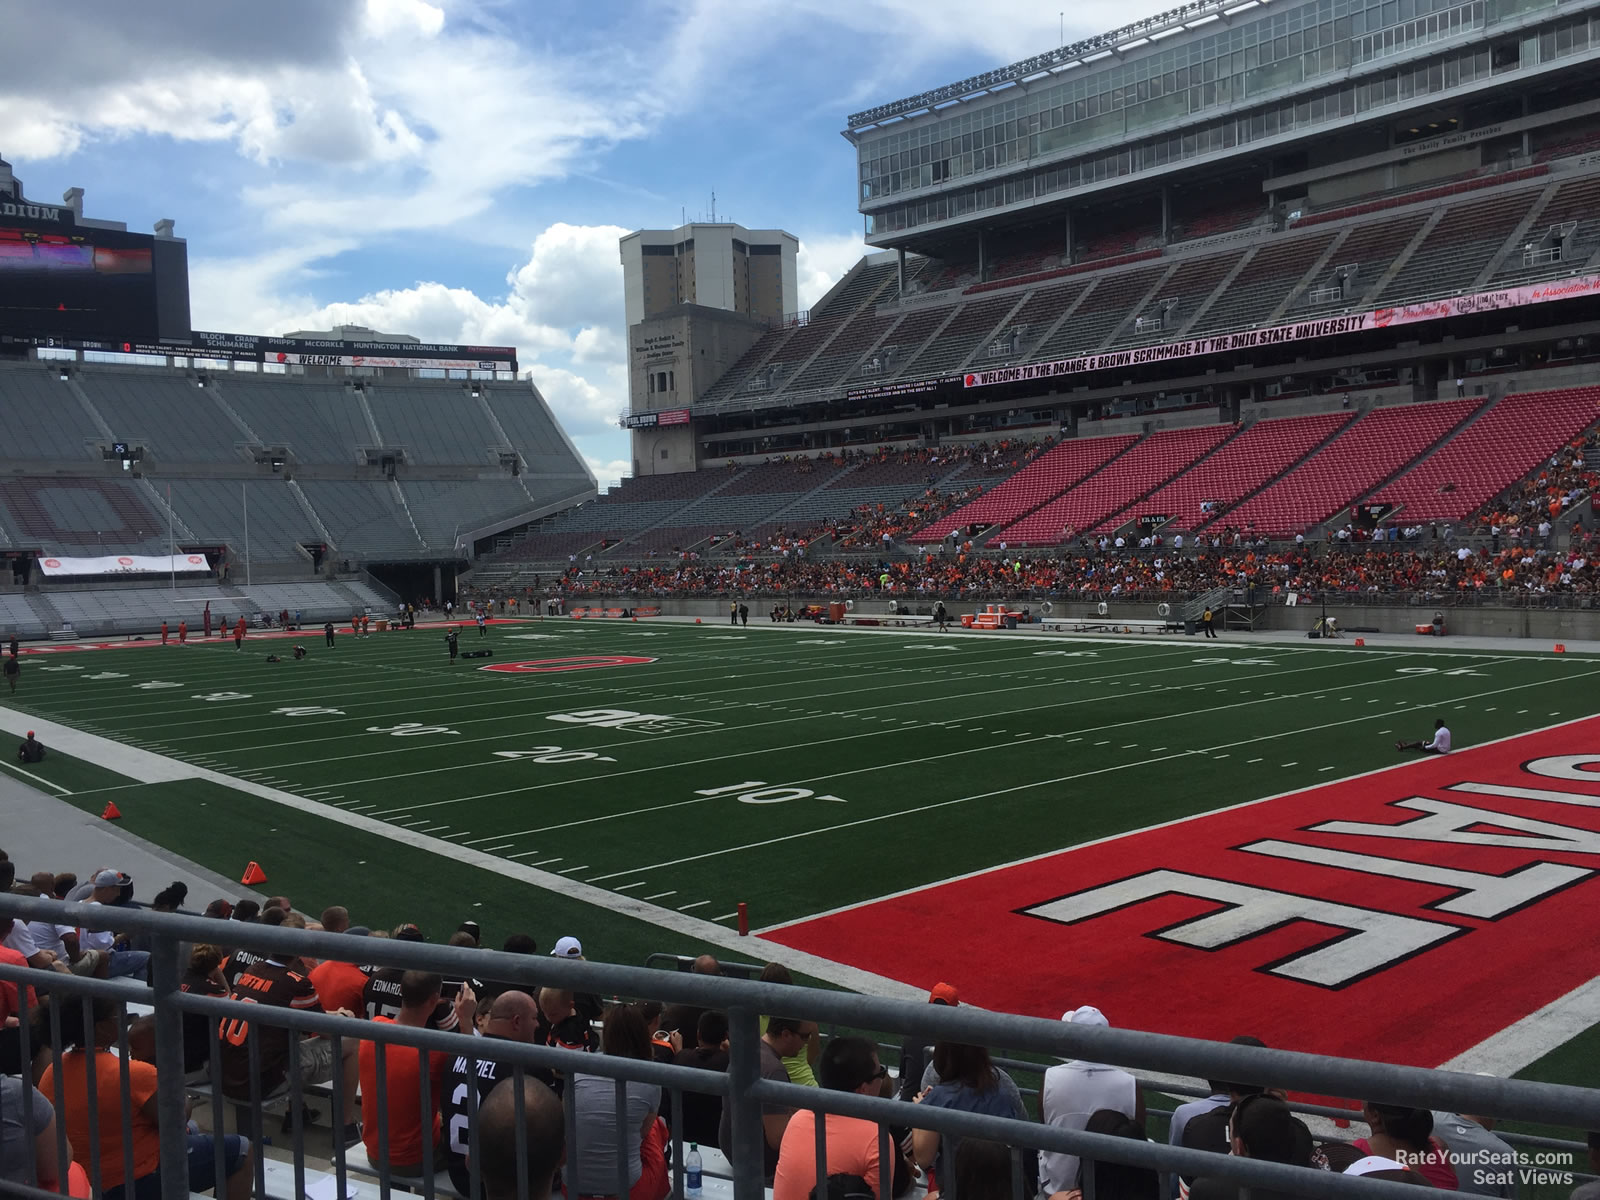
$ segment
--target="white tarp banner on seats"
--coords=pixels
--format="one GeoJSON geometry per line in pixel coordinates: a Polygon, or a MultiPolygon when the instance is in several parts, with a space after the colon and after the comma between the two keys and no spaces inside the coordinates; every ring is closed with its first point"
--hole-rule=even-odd
{"type": "Polygon", "coordinates": [[[201,554],[179,554],[170,556],[129,555],[85,557],[48,556],[37,559],[41,572],[48,576],[80,576],[143,573],[204,573],[210,570],[206,557],[201,554]]]}

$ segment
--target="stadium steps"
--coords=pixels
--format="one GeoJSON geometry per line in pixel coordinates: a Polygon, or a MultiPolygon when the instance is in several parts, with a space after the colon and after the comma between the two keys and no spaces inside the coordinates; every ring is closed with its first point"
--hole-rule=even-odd
{"type": "Polygon", "coordinates": [[[1471,287],[1475,289],[1485,286],[1501,269],[1512,252],[1522,245],[1528,233],[1562,185],[1562,179],[1556,179],[1544,187],[1523,218],[1510,233],[1503,244],[1472,282],[1471,287]]]}
{"type": "Polygon", "coordinates": [[[897,379],[908,372],[913,362],[923,354],[925,350],[937,340],[943,332],[956,318],[965,306],[959,304],[952,307],[943,320],[939,322],[930,334],[919,343],[914,351],[904,359],[900,366],[885,378],[889,380],[897,379]]]}
{"type": "Polygon", "coordinates": [[[1095,289],[1100,279],[1089,279],[1087,286],[1081,287],[1075,299],[1063,309],[1059,316],[1050,322],[1044,331],[1016,361],[1021,362],[1031,362],[1040,348],[1048,343],[1058,330],[1063,325],[1071,318],[1095,289]]]}
{"type": "Polygon", "coordinates": [[[297,482],[291,479],[286,482],[291,495],[318,532],[324,544],[333,549],[337,547],[327,527],[297,482]]]}
{"type": "Polygon", "coordinates": [[[192,541],[200,540],[190,527],[178,516],[172,506],[168,504],[165,494],[147,477],[140,477],[139,482],[146,495],[154,504],[158,513],[164,517],[171,516],[172,528],[187,540],[192,541]]]}
{"type": "Polygon", "coordinates": [[[1387,268],[1361,296],[1356,307],[1371,305],[1394,277],[1398,275],[1415,252],[1441,222],[1447,210],[1442,206],[1432,211],[1407,244],[1396,256],[1387,268]]]}
{"type": "Polygon", "coordinates": [[[402,488],[397,480],[390,479],[390,487],[395,497],[408,525],[415,536],[419,545],[426,547],[428,544],[416,522],[402,488]]]}
{"type": "Polygon", "coordinates": [[[836,484],[848,486],[842,482],[852,473],[859,470],[862,464],[855,464],[843,472],[837,473],[824,480],[812,489],[796,497],[788,504],[763,518],[761,523],[764,528],[782,524],[786,515],[795,509],[804,507],[808,501],[836,484]]]}
{"type": "Polygon", "coordinates": [[[1152,485],[1127,504],[1108,514],[1088,532],[1105,533],[1113,537],[1137,532],[1138,514],[1135,510],[1183,474],[1201,468],[1206,461],[1220,452],[1250,426],[1242,424],[1237,426],[1226,436],[1218,440],[1189,462],[1160,481],[1152,485]]]}
{"type": "Polygon", "coordinates": [[[1010,329],[1018,314],[1035,295],[1035,291],[1030,289],[1018,295],[1016,302],[982,339],[976,342],[970,350],[955,366],[956,373],[964,373],[968,365],[983,352],[1006,330],[1010,329]]]}
{"type": "Polygon", "coordinates": [[[1230,269],[1185,322],[1174,333],[1173,340],[1182,340],[1205,316],[1220,296],[1224,295],[1239,276],[1245,271],[1261,249],[1262,243],[1258,242],[1250,247],[1246,253],[1239,256],[1230,269]]]}
{"type": "Polygon", "coordinates": [[[372,440],[371,445],[382,448],[385,444],[374,415],[368,402],[364,388],[357,387],[352,389],[352,393],[356,401],[366,427],[372,440]]]}
{"type": "Polygon", "coordinates": [[[109,443],[117,439],[118,435],[113,433],[111,427],[83,389],[78,377],[75,373],[66,383],[69,389],[104,438],[109,443]]]}
{"type": "Polygon", "coordinates": [[[1281,321],[1284,315],[1309,290],[1328,268],[1343,245],[1347,242],[1352,231],[1351,227],[1341,228],[1323,253],[1295,285],[1287,292],[1282,301],[1263,318],[1261,324],[1269,327],[1281,321]]]}
{"type": "MultiPolygon", "coordinates": [[[[1410,473],[1454,441],[1488,414],[1502,397],[1502,393],[1491,393],[1444,437],[1434,441],[1421,453],[1413,457],[1405,466],[1391,474],[1380,483],[1362,493],[1353,503],[1366,503],[1410,473]]],[[[1317,533],[1323,532],[1333,525],[1339,514],[1335,514],[1318,527],[1317,533]]]]}
{"type": "Polygon", "coordinates": [[[38,592],[26,592],[23,597],[29,608],[43,626],[46,632],[63,629],[65,620],[46,596],[38,592]]]}
{"type": "MultiPolygon", "coordinates": [[[[805,373],[806,369],[822,355],[834,341],[850,327],[858,317],[875,309],[880,297],[898,277],[895,271],[886,272],[874,287],[867,281],[865,295],[852,307],[846,310],[835,326],[813,349],[804,359],[791,364],[784,364],[783,378],[778,387],[769,391],[768,395],[782,394],[805,373]]],[[[831,307],[848,298],[854,298],[844,284],[852,278],[848,275],[824,299],[815,311],[831,316],[831,307]]]]}
{"type": "Polygon", "coordinates": [[[675,510],[654,523],[629,532],[617,545],[634,542],[638,537],[664,527],[692,527],[695,523],[692,518],[695,509],[711,498],[720,493],[745,474],[745,468],[738,471],[728,473],[727,477],[714,488],[696,497],[688,504],[681,508],[675,510]]]}
{"type": "MultiPolygon", "coordinates": [[[[1325,436],[1300,454],[1291,462],[1214,514],[1211,519],[1197,526],[1197,532],[1220,524],[1225,527],[1228,523],[1227,515],[1243,506],[1253,498],[1296,470],[1331,444],[1357,421],[1362,414],[1355,412],[1346,414],[1347,419],[1334,424],[1325,436]]],[[[1224,445],[1236,440],[1231,438],[1224,445]]]]}
{"type": "Polygon", "coordinates": [[[1103,352],[1116,343],[1124,329],[1141,315],[1148,311],[1152,304],[1167,286],[1183,265],[1182,261],[1174,263],[1161,273],[1152,287],[1134,304],[1127,309],[1123,317],[1097,346],[1082,348],[1086,351],[1103,352]]]}
{"type": "Polygon", "coordinates": [[[236,409],[230,404],[222,394],[221,389],[214,376],[208,376],[209,385],[204,390],[211,401],[252,444],[264,444],[263,440],[236,409]]]}

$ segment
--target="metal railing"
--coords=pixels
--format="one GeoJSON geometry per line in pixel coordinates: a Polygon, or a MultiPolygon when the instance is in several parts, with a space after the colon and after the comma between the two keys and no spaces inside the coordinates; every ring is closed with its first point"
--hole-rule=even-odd
{"type": "MultiPolygon", "coordinates": [[[[684,1198],[683,1101],[686,1093],[722,1097],[731,1123],[731,1179],[733,1200],[762,1200],[764,1106],[851,1116],[879,1125],[881,1200],[890,1200],[891,1126],[929,1129],[945,1137],[989,1138],[1011,1147],[1013,1197],[1024,1200],[1023,1156],[1038,1149],[1081,1157],[1085,1200],[1093,1200],[1095,1161],[1207,1177],[1316,1200],[1410,1200],[1408,1186],[1260,1160],[769,1080],[762,1077],[759,1015],[772,1012],[853,1029],[974,1045],[1003,1046],[1022,1054],[1114,1064],[1129,1069],[1276,1087],[1307,1093],[1535,1121],[1579,1129],[1600,1128],[1600,1091],[1235,1045],[737,979],[343,935],[0,895],[0,916],[140,934],[151,944],[151,984],[142,988],[0,963],[0,984],[38,988],[37,1001],[18,986],[21,1061],[62,1065],[65,1001],[86,997],[119,1005],[115,1049],[121,1065],[120,1119],[125,1172],[131,1172],[130,1003],[149,1005],[153,1014],[162,1200],[183,1200],[190,1195],[183,1018],[194,1015],[210,1021],[209,1068],[218,1196],[224,1195],[221,1120],[228,1104],[244,1108],[251,1136],[256,1196],[268,1195],[260,1118],[265,1104],[288,1102],[294,1197],[306,1196],[309,1176],[299,1058],[307,1049],[298,1034],[330,1038],[333,1064],[341,1063],[347,1039],[377,1043],[375,1115],[380,1151],[370,1168],[382,1197],[399,1185],[433,1199],[436,1158],[425,1134],[421,1174],[398,1180],[387,1159],[389,1047],[409,1047],[419,1053],[418,1127],[431,1130],[434,1103],[426,1082],[430,1051],[468,1060],[511,1066],[516,1109],[513,1146],[496,1140],[499,1161],[554,1160],[553,1145],[529,1146],[521,1081],[526,1073],[546,1071],[611,1079],[616,1087],[617,1197],[628,1193],[626,1083],[660,1086],[672,1117],[670,1195],[684,1198]],[[288,962],[325,959],[432,972],[451,978],[484,977],[532,990],[535,984],[606,996],[642,997],[726,1011],[731,1035],[727,1073],[185,993],[179,986],[180,944],[225,944],[288,962]],[[289,1033],[287,1083],[278,1093],[263,1095],[259,1067],[263,1030],[289,1033]],[[221,1068],[224,1025],[229,1045],[250,1054],[249,1094],[225,1095],[221,1068]]],[[[564,1087],[564,1148],[569,1196],[580,1191],[573,1173],[595,1117],[580,1118],[572,1086],[564,1087]]],[[[470,1194],[478,1195],[481,1138],[475,1087],[469,1086],[466,1125],[470,1194]]],[[[91,1072],[87,1144],[74,1147],[93,1177],[103,1173],[91,1072]]],[[[337,1196],[346,1197],[349,1164],[336,1131],[331,1156],[337,1196]]],[[[517,1200],[545,1200],[544,1181],[516,1171],[517,1200]]],[[[51,1200],[57,1193],[0,1180],[0,1194],[51,1200]]],[[[821,1179],[828,1159],[826,1122],[816,1122],[816,1159],[821,1179]]],[[[336,1068],[332,1095],[334,1131],[346,1120],[336,1068]]],[[[510,1200],[513,1192],[502,1179],[489,1200],[510,1200]]],[[[32,1092],[24,1088],[22,1100],[26,1128],[32,1092]]],[[[954,1173],[938,1182],[954,1198],[954,1173]]],[[[36,1179],[30,1139],[27,1179],[36,1179]]]]}

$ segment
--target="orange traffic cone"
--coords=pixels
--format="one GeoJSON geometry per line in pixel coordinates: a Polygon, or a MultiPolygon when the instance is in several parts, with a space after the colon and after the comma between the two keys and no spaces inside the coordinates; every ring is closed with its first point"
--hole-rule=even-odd
{"type": "Polygon", "coordinates": [[[105,820],[113,820],[120,819],[122,815],[114,803],[108,801],[100,817],[105,820]]]}
{"type": "Polygon", "coordinates": [[[1566,648],[1564,643],[1556,643],[1553,652],[1556,653],[1566,653],[1566,648]]]}
{"type": "Polygon", "coordinates": [[[255,885],[267,883],[267,876],[257,862],[250,861],[242,877],[241,882],[246,885],[255,885]]]}

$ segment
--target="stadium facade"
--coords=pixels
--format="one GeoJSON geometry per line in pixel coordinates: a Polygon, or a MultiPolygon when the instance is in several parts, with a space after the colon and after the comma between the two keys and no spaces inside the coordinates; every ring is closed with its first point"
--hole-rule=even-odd
{"type": "Polygon", "coordinates": [[[1135,417],[1160,424],[1177,411],[1237,422],[1268,401],[1341,392],[1391,401],[1452,395],[1455,378],[1522,375],[1592,355],[1600,287],[1600,3],[1503,0],[1315,0],[1195,5],[849,118],[869,253],[814,308],[759,330],[707,329],[705,356],[691,323],[685,353],[730,367],[696,374],[674,399],[686,452],[670,470],[883,443],[933,442],[1026,430],[1077,433],[1082,421],[1135,417]]]}

